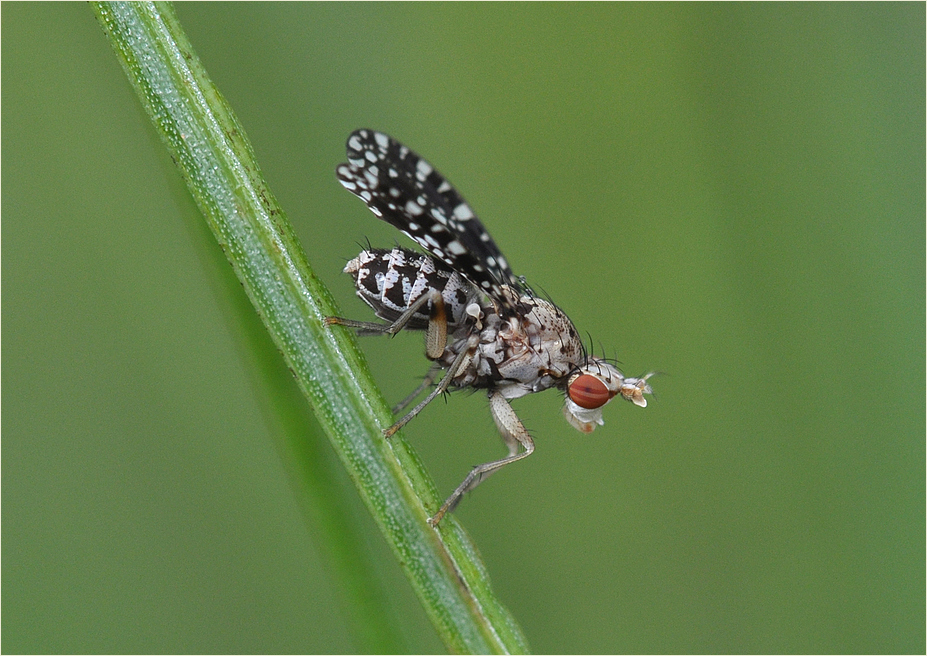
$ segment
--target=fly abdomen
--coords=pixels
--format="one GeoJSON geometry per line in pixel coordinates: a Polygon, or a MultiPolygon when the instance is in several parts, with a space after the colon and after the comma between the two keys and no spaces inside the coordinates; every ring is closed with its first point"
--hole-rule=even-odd
{"type": "MultiPolygon", "coordinates": [[[[456,272],[430,257],[404,248],[396,247],[391,250],[381,249],[366,249],[346,264],[344,271],[352,276],[359,297],[372,308],[378,317],[389,322],[395,321],[416,301],[433,290],[442,295],[448,316],[448,327],[453,328],[460,324],[464,317],[466,308],[476,295],[475,288],[456,272]]],[[[412,329],[423,330],[427,328],[429,319],[429,308],[427,303],[413,314],[406,327],[412,329]]]]}

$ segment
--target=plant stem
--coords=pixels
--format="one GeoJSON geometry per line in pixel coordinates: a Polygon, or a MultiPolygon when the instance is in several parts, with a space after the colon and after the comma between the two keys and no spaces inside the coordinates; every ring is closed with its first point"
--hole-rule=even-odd
{"type": "MultiPolygon", "coordinates": [[[[432,622],[449,649],[456,652],[511,653],[527,651],[526,640],[512,617],[492,593],[486,572],[464,530],[449,516],[437,531],[428,526],[426,504],[433,510],[439,503],[433,484],[415,455],[401,439],[385,440],[380,430],[393,422],[386,404],[373,383],[353,336],[343,329],[324,327],[323,317],[337,313],[331,297],[313,273],[287,219],[264,180],[242,127],[203,69],[168,3],[91,3],[142,102],[242,285],[329,437],[334,448],[412,584],[432,622]]],[[[296,482],[316,476],[311,463],[291,462],[287,468],[306,471],[296,482]]]]}

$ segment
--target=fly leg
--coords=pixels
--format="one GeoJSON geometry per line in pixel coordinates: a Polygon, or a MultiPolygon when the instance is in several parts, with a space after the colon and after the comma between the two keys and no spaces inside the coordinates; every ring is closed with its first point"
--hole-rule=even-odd
{"type": "Polygon", "coordinates": [[[509,456],[499,460],[479,465],[473,468],[463,481],[429,521],[430,525],[437,526],[445,514],[455,508],[465,493],[473,489],[489,476],[506,465],[526,457],[534,451],[534,442],[508,402],[497,390],[489,394],[490,409],[495,423],[509,450],[509,456]],[[525,449],[519,453],[519,447],[525,449]]]}
{"type": "Polygon", "coordinates": [[[394,434],[420,412],[435,398],[446,391],[453,379],[469,360],[471,351],[477,346],[479,339],[479,335],[474,335],[469,338],[467,346],[460,351],[448,369],[445,375],[440,382],[424,400],[417,405],[407,414],[393,425],[384,430],[384,436],[388,438],[394,434]]]}
{"type": "Polygon", "coordinates": [[[425,390],[433,384],[437,378],[439,373],[442,368],[441,364],[436,362],[431,367],[419,386],[410,394],[392,409],[393,414],[397,415],[425,390]]]}
{"type": "MultiPolygon", "coordinates": [[[[425,294],[410,305],[394,323],[389,325],[351,320],[338,317],[325,317],[326,325],[341,325],[357,329],[359,334],[395,334],[401,330],[418,310],[426,303],[430,303],[429,320],[425,338],[427,357],[435,361],[443,355],[447,344],[447,334],[448,322],[446,305],[440,292],[434,290],[429,294],[425,294]]],[[[393,425],[383,431],[385,437],[389,438],[413,418],[436,397],[446,391],[455,376],[469,359],[469,354],[478,342],[478,334],[470,338],[471,342],[456,356],[443,379],[430,394],[407,414],[393,425]]],[[[441,363],[436,363],[429,372],[424,381],[414,393],[401,402],[397,410],[401,410],[422,391],[434,382],[437,372],[441,367],[441,363]]]]}
{"type": "Polygon", "coordinates": [[[394,335],[403,329],[418,311],[426,304],[431,304],[428,334],[434,333],[434,337],[426,337],[426,350],[432,359],[439,357],[446,343],[446,330],[447,322],[445,306],[441,293],[433,289],[430,293],[424,294],[403,311],[401,315],[391,324],[361,321],[332,316],[325,317],[324,324],[328,326],[339,325],[356,329],[359,335],[368,335],[383,334],[394,335]],[[445,343],[441,343],[441,351],[433,357],[432,342],[440,342],[443,335],[445,343]],[[443,323],[443,326],[432,327],[432,324],[443,323]]]}

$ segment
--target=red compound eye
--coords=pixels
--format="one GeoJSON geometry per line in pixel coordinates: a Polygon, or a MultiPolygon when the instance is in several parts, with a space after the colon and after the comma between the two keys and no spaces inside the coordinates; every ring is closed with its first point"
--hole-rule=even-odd
{"type": "Polygon", "coordinates": [[[585,409],[596,409],[608,402],[613,395],[602,381],[594,376],[587,374],[582,374],[570,383],[568,390],[568,394],[571,400],[579,406],[585,409]]]}

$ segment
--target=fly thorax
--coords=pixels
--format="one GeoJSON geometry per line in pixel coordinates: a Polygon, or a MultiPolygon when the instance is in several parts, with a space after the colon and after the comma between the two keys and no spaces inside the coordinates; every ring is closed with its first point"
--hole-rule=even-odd
{"type": "Polygon", "coordinates": [[[583,350],[573,325],[557,307],[544,300],[526,296],[518,300],[526,310],[524,315],[500,319],[482,331],[478,350],[473,359],[474,371],[491,386],[501,391],[506,398],[516,398],[555,386],[561,378],[568,375],[576,366],[583,350]]]}

